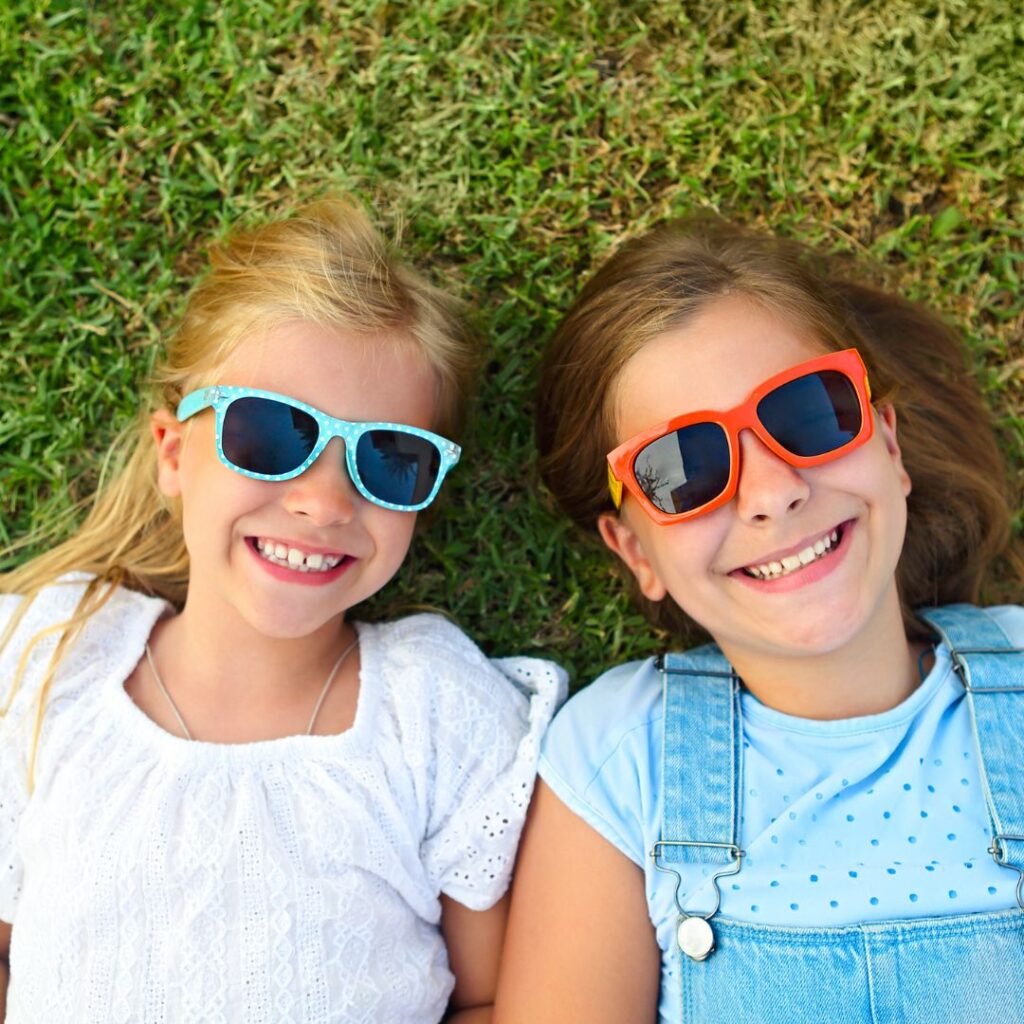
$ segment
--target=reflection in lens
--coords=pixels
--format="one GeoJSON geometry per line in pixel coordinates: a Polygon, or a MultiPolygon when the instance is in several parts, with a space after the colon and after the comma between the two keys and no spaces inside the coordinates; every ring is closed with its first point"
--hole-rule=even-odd
{"type": "Polygon", "coordinates": [[[248,471],[272,476],[291,472],[303,463],[315,446],[319,431],[316,420],[304,411],[274,400],[258,397],[242,397],[231,402],[225,414],[222,436],[222,446],[225,456],[232,464],[248,471]]]}
{"type": "Polygon", "coordinates": [[[659,510],[672,514],[687,512],[706,504],[720,495],[728,483],[730,456],[727,438],[722,426],[712,423],[698,423],[673,432],[655,440],[641,450],[634,461],[633,473],[643,492],[659,510]]]}
{"type": "Polygon", "coordinates": [[[400,430],[371,430],[361,435],[356,447],[356,462],[360,478],[366,489],[377,498],[395,505],[412,506],[422,503],[430,496],[440,469],[441,453],[430,440],[400,430]]]}
{"type": "Polygon", "coordinates": [[[837,450],[852,441],[861,430],[862,420],[857,393],[853,383],[844,374],[834,371],[822,370],[796,379],[780,386],[763,398],[757,408],[758,417],[772,436],[791,453],[801,457],[811,457],[837,450]]]}

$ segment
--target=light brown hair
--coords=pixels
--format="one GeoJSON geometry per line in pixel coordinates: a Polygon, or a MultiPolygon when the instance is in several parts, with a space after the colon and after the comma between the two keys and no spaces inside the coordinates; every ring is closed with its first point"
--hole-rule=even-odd
{"type": "MultiPolygon", "coordinates": [[[[906,540],[897,569],[897,581],[909,636],[927,635],[910,610],[918,606],[976,600],[992,560],[1008,549],[1010,520],[1005,466],[991,427],[990,416],[967,371],[956,333],[931,312],[885,291],[841,278],[828,258],[794,242],[759,234],[713,217],[701,216],[665,224],[622,246],[591,278],[558,326],[541,364],[536,420],[541,477],[566,513],[583,530],[596,536],[598,516],[614,510],[607,488],[605,455],[618,443],[613,405],[615,382],[628,360],[651,339],[692,319],[708,302],[725,295],[743,295],[817,339],[825,351],[857,347],[867,365],[874,400],[894,404],[904,464],[911,479],[906,540]]],[[[629,572],[624,575],[641,610],[655,626],[692,640],[700,631],[671,598],[655,603],[640,595],[629,572]]]]}

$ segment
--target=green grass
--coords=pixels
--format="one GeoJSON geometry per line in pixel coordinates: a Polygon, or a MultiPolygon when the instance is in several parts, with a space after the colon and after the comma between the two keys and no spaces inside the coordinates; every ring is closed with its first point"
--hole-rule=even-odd
{"type": "Polygon", "coordinates": [[[386,227],[403,222],[403,246],[420,267],[476,303],[486,339],[485,369],[466,458],[399,580],[373,602],[377,615],[407,603],[448,607],[489,652],[546,651],[566,663],[581,683],[613,660],[637,655],[662,643],[626,605],[607,559],[575,538],[534,487],[530,407],[534,370],[543,343],[590,267],[622,239],[667,215],[701,205],[876,262],[910,295],[960,323],[1014,474],[1024,470],[1024,276],[1021,133],[1024,122],[1024,26],[1015,0],[850,0],[741,3],[455,2],[335,4],[278,0],[103,5],[11,0],[0,14],[0,265],[3,276],[0,359],[0,545],[57,516],[90,488],[113,433],[135,415],[137,388],[203,260],[204,242],[240,216],[258,216],[329,189],[353,191],[378,209],[386,227]]]}

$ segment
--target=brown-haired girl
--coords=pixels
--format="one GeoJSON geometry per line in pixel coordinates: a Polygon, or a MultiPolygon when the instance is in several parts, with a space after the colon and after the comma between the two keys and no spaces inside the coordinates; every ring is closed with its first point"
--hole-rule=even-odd
{"type": "Polygon", "coordinates": [[[405,559],[416,521],[458,459],[457,429],[473,356],[458,304],[401,263],[353,204],[327,201],[253,230],[238,231],[213,252],[212,269],[196,288],[160,367],[123,466],[72,537],[2,578],[0,610],[0,960],[11,962],[7,1022],[261,1021],[488,1020],[504,923],[503,896],[531,786],[538,738],[557,700],[561,677],[544,661],[490,662],[454,625],[434,614],[369,626],[349,619],[351,608],[386,585],[405,559]]]}
{"type": "Polygon", "coordinates": [[[1024,954],[1024,778],[1024,608],[975,608],[985,572],[1010,539],[1005,473],[982,401],[967,378],[955,335],[931,314],[892,295],[834,277],[825,261],[795,245],[706,218],[663,226],[621,248],[589,282],[556,332],[543,365],[537,407],[543,478],[569,515],[618,555],[652,623],[680,633],[699,625],[713,644],[613,668],[568,703],[546,738],[539,785],[520,856],[497,1010],[501,1023],[914,1021],[929,1022],[1024,1016],[1024,997],[1014,969],[1024,954]]]}

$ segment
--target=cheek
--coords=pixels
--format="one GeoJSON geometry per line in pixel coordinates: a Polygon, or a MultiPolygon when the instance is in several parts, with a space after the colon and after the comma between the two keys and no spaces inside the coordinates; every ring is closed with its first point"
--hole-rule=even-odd
{"type": "Polygon", "coordinates": [[[902,549],[906,531],[908,515],[907,500],[910,491],[909,480],[904,473],[902,477],[892,480],[887,506],[887,516],[890,522],[890,531],[893,536],[898,551],[902,549]]]}
{"type": "Polygon", "coordinates": [[[378,547],[386,557],[386,561],[396,570],[406,556],[414,535],[417,518],[416,514],[397,512],[382,509],[372,530],[378,539],[378,547]]]}
{"type": "Polygon", "coordinates": [[[652,559],[662,580],[677,603],[682,606],[687,596],[686,591],[694,581],[714,570],[719,553],[726,538],[733,515],[731,503],[690,521],[673,526],[660,527],[653,524],[646,547],[655,553],[652,559]],[[674,587],[677,582],[684,585],[674,587]]]}
{"type": "Polygon", "coordinates": [[[216,458],[209,460],[200,458],[183,464],[181,478],[180,510],[186,545],[191,552],[195,544],[201,546],[211,543],[215,536],[222,536],[236,518],[264,506],[272,499],[274,484],[247,478],[223,466],[216,458]]]}

